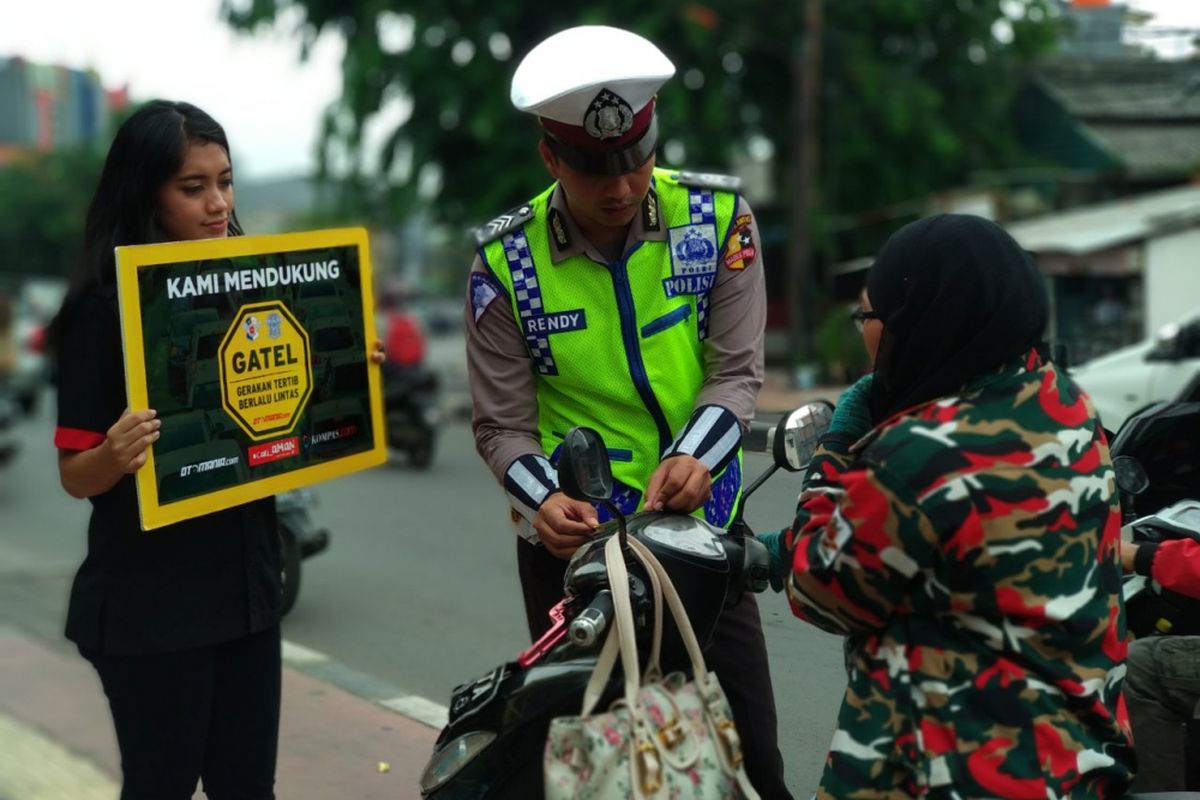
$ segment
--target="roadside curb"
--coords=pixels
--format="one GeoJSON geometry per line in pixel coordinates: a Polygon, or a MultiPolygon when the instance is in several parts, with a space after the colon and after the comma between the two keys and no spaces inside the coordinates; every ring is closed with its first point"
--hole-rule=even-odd
{"type": "Polygon", "coordinates": [[[284,639],[282,647],[283,661],[285,665],[314,679],[334,686],[354,696],[439,732],[448,723],[448,708],[421,696],[404,692],[401,688],[387,682],[348,667],[323,653],[284,639]]]}

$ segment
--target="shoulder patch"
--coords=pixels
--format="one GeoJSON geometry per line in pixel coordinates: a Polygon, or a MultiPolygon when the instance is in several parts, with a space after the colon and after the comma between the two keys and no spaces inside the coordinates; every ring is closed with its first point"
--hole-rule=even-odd
{"type": "Polygon", "coordinates": [[[742,181],[739,177],[713,173],[704,173],[683,171],[677,174],[676,179],[680,185],[731,192],[738,192],[741,188],[742,181]]]}
{"type": "Polygon", "coordinates": [[[525,203],[497,217],[486,224],[475,229],[474,234],[477,245],[482,246],[519,227],[533,218],[533,204],[525,203]]]}

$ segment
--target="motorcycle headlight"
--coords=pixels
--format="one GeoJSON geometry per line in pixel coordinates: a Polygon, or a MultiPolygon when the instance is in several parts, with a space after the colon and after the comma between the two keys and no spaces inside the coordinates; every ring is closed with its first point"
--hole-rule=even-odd
{"type": "Polygon", "coordinates": [[[422,795],[428,795],[453,777],[496,738],[496,734],[488,731],[475,731],[463,735],[450,742],[433,755],[421,776],[420,787],[422,795]]]}

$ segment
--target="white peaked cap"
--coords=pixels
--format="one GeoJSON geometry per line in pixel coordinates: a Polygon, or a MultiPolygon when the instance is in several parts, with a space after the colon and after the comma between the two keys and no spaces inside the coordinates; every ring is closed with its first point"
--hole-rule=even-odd
{"type": "Polygon", "coordinates": [[[554,34],[534,47],[519,64],[512,80],[511,101],[517,109],[573,126],[581,126],[591,105],[601,90],[606,89],[620,97],[635,114],[647,105],[665,81],[674,75],[675,67],[658,47],[640,35],[621,29],[605,26],[578,26],[554,34]]]}

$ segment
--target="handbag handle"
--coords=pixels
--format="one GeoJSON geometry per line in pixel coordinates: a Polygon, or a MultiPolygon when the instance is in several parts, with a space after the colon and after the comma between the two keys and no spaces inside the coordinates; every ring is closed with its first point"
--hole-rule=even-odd
{"type": "MultiPolygon", "coordinates": [[[[618,537],[611,537],[605,548],[605,557],[614,604],[614,620],[596,666],[585,689],[582,716],[590,715],[598,703],[614,667],[617,654],[621,653],[626,679],[625,694],[627,703],[634,707],[640,683],[636,675],[638,661],[631,602],[629,594],[629,579],[618,537]]],[[[671,612],[692,665],[694,679],[707,700],[711,697],[706,677],[708,672],[699,643],[678,594],[661,564],[645,545],[630,536],[627,541],[631,551],[647,570],[656,602],[654,639],[645,677],[662,674],[658,661],[662,632],[661,600],[665,600],[671,612]]]]}
{"type": "MultiPolygon", "coordinates": [[[[628,541],[633,552],[646,568],[648,572],[655,574],[662,594],[671,612],[692,664],[694,678],[699,686],[707,683],[701,679],[708,673],[701,649],[686,611],[678,594],[665,570],[649,548],[631,536],[628,541]]],[[[661,637],[661,625],[657,632],[661,637]]]]}
{"type": "MultiPolygon", "coordinates": [[[[637,648],[629,587],[629,578],[619,537],[612,536],[605,546],[605,558],[614,605],[614,620],[585,691],[582,716],[588,716],[596,706],[612,672],[616,656],[620,652],[625,679],[624,700],[632,725],[631,758],[646,756],[643,766],[653,773],[661,770],[650,732],[638,701],[639,685],[637,648]]],[[[643,564],[650,578],[657,606],[665,597],[693,666],[693,679],[711,714],[715,709],[715,701],[724,699],[714,676],[708,673],[699,644],[680,598],[665,570],[650,550],[630,536],[627,540],[631,553],[643,564]]],[[[750,783],[741,762],[740,744],[731,720],[705,718],[714,740],[725,741],[726,750],[719,753],[718,758],[722,770],[732,775],[746,800],[759,800],[759,796],[750,783]]],[[[656,614],[653,655],[657,657],[661,635],[661,614],[656,614]]],[[[640,798],[643,794],[635,782],[634,796],[640,798]]],[[[658,669],[657,663],[651,663],[646,670],[658,669]]]]}
{"type": "MultiPolygon", "coordinates": [[[[616,635],[616,622],[614,618],[603,646],[597,659],[597,665],[585,689],[582,713],[585,716],[591,713],[598,704],[613,669],[618,651],[618,643],[616,635]]],[[[656,571],[647,567],[646,571],[651,590],[654,621],[650,655],[642,679],[643,684],[663,678],[660,659],[663,625],[663,597],[660,578],[656,571]]],[[[617,586],[610,574],[610,588],[615,594],[617,586]]],[[[628,593],[628,577],[623,588],[628,593]]],[[[606,551],[606,564],[609,557],[606,551]]]]}
{"type": "Polygon", "coordinates": [[[664,611],[662,582],[657,571],[648,567],[643,560],[643,565],[649,581],[652,593],[654,618],[650,652],[646,668],[642,677],[643,683],[648,683],[654,680],[661,680],[663,676],[660,661],[661,647],[663,635],[663,623],[664,611]]]}
{"type": "MultiPolygon", "coordinates": [[[[640,685],[638,673],[638,657],[630,595],[629,578],[619,537],[612,535],[605,546],[605,558],[614,608],[614,619],[596,665],[585,689],[581,716],[587,716],[593,712],[606,686],[615,664],[616,656],[620,653],[625,680],[624,697],[632,715],[637,715],[637,696],[640,685]]],[[[661,619],[656,621],[656,634],[661,637],[661,619]]],[[[652,587],[657,588],[657,575],[652,581],[652,587]]],[[[657,652],[657,642],[653,652],[657,652]]]]}

